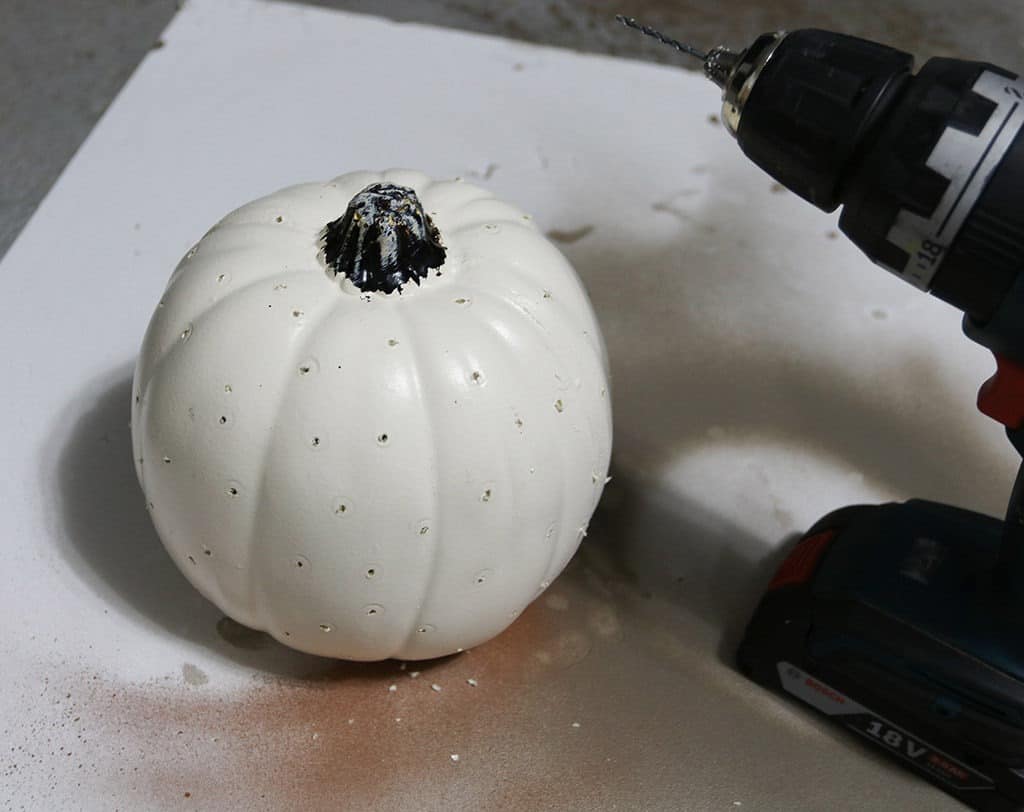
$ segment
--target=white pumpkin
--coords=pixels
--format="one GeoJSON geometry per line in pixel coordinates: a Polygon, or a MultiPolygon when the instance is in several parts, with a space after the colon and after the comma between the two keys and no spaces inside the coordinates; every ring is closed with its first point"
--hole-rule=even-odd
{"type": "Polygon", "coordinates": [[[578,547],[605,483],[611,444],[610,400],[603,342],[588,297],[568,262],[523,213],[479,188],[457,181],[435,182],[419,172],[349,173],[330,182],[298,185],[245,205],[217,224],[180,262],[150,323],[138,361],[133,388],[132,431],[136,468],[156,530],[174,561],[200,591],[231,618],[305,652],[356,660],[432,658],[474,646],[501,632],[559,574],[578,547]],[[357,285],[365,258],[391,268],[421,235],[395,232],[417,198],[444,247],[441,267],[388,278],[397,285],[357,285]],[[361,190],[382,181],[415,192],[375,212],[347,208],[361,190]],[[331,230],[345,213],[355,242],[329,259],[331,230]]]}

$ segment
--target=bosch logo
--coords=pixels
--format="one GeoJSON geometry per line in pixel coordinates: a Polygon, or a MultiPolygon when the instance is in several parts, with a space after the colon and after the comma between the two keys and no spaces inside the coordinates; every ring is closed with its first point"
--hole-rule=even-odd
{"type": "Polygon", "coordinates": [[[841,704],[845,704],[846,700],[844,696],[809,677],[805,681],[806,686],[814,691],[823,695],[834,702],[841,704]]]}

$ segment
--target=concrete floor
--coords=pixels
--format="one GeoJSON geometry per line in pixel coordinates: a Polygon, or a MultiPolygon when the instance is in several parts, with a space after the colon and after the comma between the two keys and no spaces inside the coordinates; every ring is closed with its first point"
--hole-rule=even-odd
{"type": "MultiPolygon", "coordinates": [[[[807,0],[740,0],[726,5],[717,0],[549,0],[318,0],[314,4],[510,37],[545,44],[656,61],[682,63],[675,53],[614,23],[614,13],[622,12],[702,46],[723,43],[741,46],[763,31],[785,28],[814,27],[829,28],[896,44],[924,58],[935,54],[986,59],[1011,69],[1024,70],[1024,13],[1018,3],[1001,0],[839,0],[823,4],[807,0]]],[[[149,48],[158,47],[159,34],[177,9],[177,0],[1,0],[0,5],[0,166],[4,170],[0,194],[0,257],[5,252],[63,168],[149,48]]]]}

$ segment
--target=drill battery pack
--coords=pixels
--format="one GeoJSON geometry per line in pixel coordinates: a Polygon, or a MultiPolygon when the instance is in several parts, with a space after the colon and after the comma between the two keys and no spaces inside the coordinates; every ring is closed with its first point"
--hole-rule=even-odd
{"type": "Polygon", "coordinates": [[[739,668],[750,678],[783,695],[808,705],[850,730],[865,744],[885,751],[913,771],[973,808],[997,812],[1024,809],[1024,605],[994,577],[1003,522],[980,514],[918,499],[904,503],[843,508],[823,518],[801,539],[777,571],[746,630],[738,655],[739,668]]]}

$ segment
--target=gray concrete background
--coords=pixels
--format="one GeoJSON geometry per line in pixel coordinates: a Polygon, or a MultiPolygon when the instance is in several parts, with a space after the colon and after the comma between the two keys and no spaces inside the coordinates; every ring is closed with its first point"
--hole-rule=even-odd
{"type": "MultiPolygon", "coordinates": [[[[894,44],[925,58],[936,54],[988,60],[1024,72],[1024,2],[1013,0],[847,0],[817,3],[812,0],[678,0],[387,0],[315,0],[312,4],[389,17],[397,20],[423,22],[586,51],[683,64],[674,52],[616,24],[612,17],[620,11],[701,46],[724,43],[742,47],[760,32],[782,28],[817,27],[829,28],[894,44]]],[[[178,8],[176,0],[0,0],[0,251],[3,255],[59,174],[146,52],[159,44],[160,33],[178,8]]]]}

